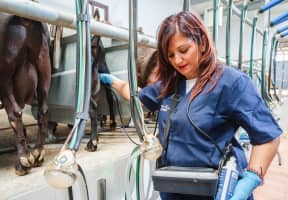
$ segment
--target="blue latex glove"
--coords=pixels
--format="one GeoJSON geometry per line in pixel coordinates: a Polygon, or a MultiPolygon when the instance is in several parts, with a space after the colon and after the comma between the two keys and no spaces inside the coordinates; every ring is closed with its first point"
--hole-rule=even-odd
{"type": "Polygon", "coordinates": [[[248,171],[245,171],[242,178],[238,181],[234,190],[234,193],[231,199],[229,200],[247,200],[252,194],[254,189],[262,183],[262,181],[260,177],[256,174],[252,172],[248,171]]]}
{"type": "Polygon", "coordinates": [[[115,78],[116,77],[110,74],[104,73],[99,73],[100,81],[104,84],[111,86],[113,82],[113,78],[114,80],[115,78]]]}

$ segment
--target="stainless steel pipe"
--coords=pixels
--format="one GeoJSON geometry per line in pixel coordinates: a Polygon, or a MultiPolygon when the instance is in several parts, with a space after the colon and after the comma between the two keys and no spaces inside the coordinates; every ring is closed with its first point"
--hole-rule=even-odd
{"type": "MultiPolygon", "coordinates": [[[[40,3],[33,2],[29,0],[0,0],[0,11],[5,12],[19,16],[39,21],[46,22],[50,24],[62,25],[69,28],[76,29],[76,16],[74,11],[69,12],[65,12],[60,10],[56,10],[40,3]]],[[[98,22],[91,20],[90,25],[91,33],[111,38],[118,40],[128,41],[129,37],[129,33],[128,30],[116,27],[106,24],[98,22]]],[[[138,33],[138,43],[150,47],[156,47],[157,43],[155,39],[138,33]]]]}

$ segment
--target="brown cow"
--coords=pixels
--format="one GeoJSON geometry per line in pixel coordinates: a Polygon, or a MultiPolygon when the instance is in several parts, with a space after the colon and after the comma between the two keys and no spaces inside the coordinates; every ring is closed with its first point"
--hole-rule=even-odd
{"type": "Polygon", "coordinates": [[[137,67],[137,75],[138,85],[141,89],[142,88],[150,84],[155,82],[156,80],[158,66],[157,59],[157,50],[152,48],[141,46],[138,47],[137,55],[137,59],[136,63],[137,67]]]}
{"type": "Polygon", "coordinates": [[[48,114],[48,110],[47,101],[51,78],[51,68],[49,54],[49,36],[47,26],[39,22],[8,14],[0,13],[0,98],[6,111],[11,126],[15,132],[16,138],[17,151],[18,155],[15,167],[17,175],[26,175],[31,167],[40,165],[43,161],[44,151],[43,147],[45,136],[47,132],[48,114]],[[22,110],[26,104],[31,104],[38,103],[38,117],[39,132],[37,138],[37,143],[35,147],[31,152],[26,145],[26,133],[22,118],[22,110]]]}

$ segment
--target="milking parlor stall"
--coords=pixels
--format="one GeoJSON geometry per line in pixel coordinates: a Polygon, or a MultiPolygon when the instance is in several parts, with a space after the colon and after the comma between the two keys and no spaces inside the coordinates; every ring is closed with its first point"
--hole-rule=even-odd
{"type": "MultiPolygon", "coordinates": [[[[111,109],[107,99],[108,93],[105,87],[101,86],[97,76],[91,74],[93,63],[93,48],[98,48],[99,40],[105,49],[109,72],[128,82],[128,50],[134,58],[134,47],[129,47],[129,2],[117,3],[121,12],[112,17],[106,1],[68,1],[42,0],[36,1],[22,0],[0,1],[0,11],[7,15],[13,15],[27,19],[27,27],[24,20],[22,25],[29,32],[28,23],[35,23],[28,20],[39,21],[48,25],[50,62],[50,81],[49,95],[47,100],[48,110],[48,119],[39,121],[39,99],[25,102],[26,106],[20,113],[25,129],[24,133],[26,146],[19,154],[18,140],[23,141],[17,137],[13,130],[15,123],[8,118],[4,108],[4,102],[1,102],[0,118],[1,136],[1,156],[0,182],[2,182],[0,199],[115,199],[125,199],[125,188],[131,187],[138,172],[130,171],[131,184],[126,176],[127,165],[131,160],[131,153],[138,143],[143,140],[142,133],[138,134],[135,128],[142,120],[139,112],[139,101],[131,108],[136,114],[131,114],[129,102],[121,98],[117,93],[113,92],[112,100],[114,104],[111,109]],[[38,127],[43,127],[47,123],[44,150],[40,156],[41,162],[36,166],[33,156],[39,140],[38,127]],[[113,125],[110,112],[114,113],[115,121],[113,125]],[[112,26],[110,20],[114,21],[119,26],[112,26]],[[120,16],[123,11],[127,16],[120,16]],[[127,179],[130,185],[124,184],[127,179]],[[95,34],[98,38],[92,38],[95,34]],[[134,124],[132,118],[137,121],[134,124]],[[127,19],[122,20],[119,16],[127,19]]],[[[138,43],[153,50],[156,45],[155,37],[142,34],[138,36],[138,43]]],[[[141,164],[145,163],[145,173],[149,174],[154,162],[140,160],[141,164]]],[[[149,179],[145,178],[145,189],[150,192],[146,194],[152,197],[151,183],[149,179]]],[[[144,128],[148,131],[153,131],[155,124],[153,120],[144,128]]],[[[131,75],[132,79],[136,77],[136,71],[132,68],[131,75]]],[[[28,62],[34,63],[33,58],[28,58],[28,62]]],[[[37,92],[38,85],[36,83],[34,88],[37,92]]],[[[26,39],[25,44],[30,48],[26,39]]],[[[39,65],[35,64],[36,71],[39,65]]],[[[182,8],[179,3],[178,8],[182,8]]],[[[131,13],[136,12],[131,9],[131,13]]],[[[143,62],[147,62],[143,57],[143,62]]],[[[135,59],[130,60],[135,63],[135,59]]]]}
{"type": "MultiPolygon", "coordinates": [[[[0,47],[3,48],[0,64],[10,66],[9,70],[0,70],[7,75],[0,74],[0,88],[5,88],[0,94],[5,97],[0,103],[0,199],[26,200],[61,200],[66,199],[84,200],[88,199],[99,200],[146,199],[155,200],[160,199],[158,192],[154,190],[151,175],[155,166],[155,158],[161,154],[161,146],[156,137],[156,115],[143,108],[137,95],[138,86],[148,84],[155,65],[156,34],[158,26],[164,18],[171,14],[192,8],[189,1],[167,0],[117,0],[0,0],[0,17],[5,16],[6,21],[0,19],[0,47]],[[110,73],[129,83],[131,98],[130,103],[112,89],[100,83],[98,72],[110,73]],[[17,89],[18,94],[13,94],[17,89]]],[[[273,111],[284,132],[278,154],[273,161],[264,186],[256,190],[255,197],[262,200],[265,192],[278,190],[280,194],[273,194],[277,200],[288,199],[284,188],[288,183],[287,179],[274,179],[282,175],[288,177],[287,144],[288,116],[287,88],[282,90],[281,104],[273,104],[273,111]]],[[[240,13],[235,7],[235,13],[240,13]]]]}

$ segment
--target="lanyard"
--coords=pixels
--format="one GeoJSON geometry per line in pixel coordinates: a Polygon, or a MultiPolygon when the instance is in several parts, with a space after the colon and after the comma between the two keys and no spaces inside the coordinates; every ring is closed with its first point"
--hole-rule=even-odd
{"type": "Polygon", "coordinates": [[[170,109],[168,113],[166,125],[164,129],[164,135],[163,148],[165,153],[164,157],[165,161],[168,145],[169,130],[171,125],[171,118],[170,120],[171,115],[175,109],[178,104],[180,100],[180,96],[177,92],[175,93],[174,93],[172,97],[172,101],[170,107],[170,109]]]}

